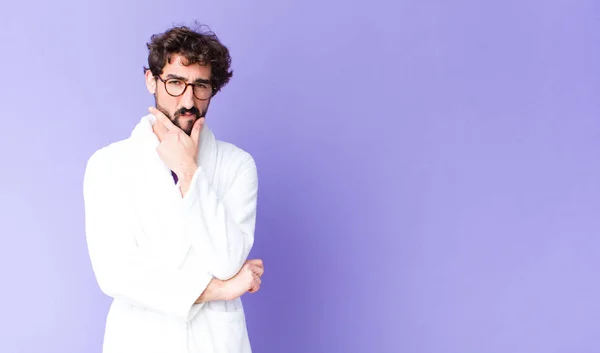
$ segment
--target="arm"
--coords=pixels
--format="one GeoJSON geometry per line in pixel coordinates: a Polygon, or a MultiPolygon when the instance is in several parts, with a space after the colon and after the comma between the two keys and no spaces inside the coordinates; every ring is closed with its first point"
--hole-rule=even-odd
{"type": "Polygon", "coordinates": [[[180,268],[166,268],[152,262],[138,252],[134,237],[136,229],[135,218],[127,204],[127,194],[118,179],[119,175],[102,158],[102,152],[98,152],[89,159],[85,172],[83,189],[84,195],[86,240],[94,273],[102,292],[114,298],[122,298],[137,304],[187,321],[199,310],[191,310],[196,300],[205,290],[213,278],[207,269],[189,266],[180,268]]]}
{"type": "Polygon", "coordinates": [[[193,173],[184,174],[180,184],[183,195],[182,206],[183,212],[187,215],[188,225],[196,236],[190,240],[195,249],[205,258],[209,259],[210,271],[216,278],[223,280],[233,277],[241,268],[246,260],[253,245],[256,215],[257,193],[258,186],[256,165],[252,157],[246,154],[246,158],[238,170],[230,188],[229,188],[221,200],[212,187],[202,167],[195,167],[193,173]]]}
{"type": "Polygon", "coordinates": [[[226,288],[226,282],[215,278],[213,278],[201,295],[201,296],[197,298],[194,304],[200,304],[212,301],[216,301],[227,300],[226,288]]]}
{"type": "Polygon", "coordinates": [[[176,173],[180,180],[180,190],[183,196],[181,209],[184,225],[190,232],[189,240],[194,248],[208,265],[210,271],[217,279],[228,279],[233,277],[241,268],[253,245],[256,209],[257,183],[256,167],[253,158],[247,153],[236,149],[229,158],[221,159],[216,163],[229,164],[223,168],[226,173],[236,173],[223,198],[213,190],[202,166],[197,165],[198,149],[200,145],[200,134],[203,128],[204,118],[197,119],[189,136],[161,112],[151,106],[149,110],[156,118],[152,128],[160,142],[157,148],[158,155],[168,168],[176,173]]]}
{"type": "Polygon", "coordinates": [[[255,293],[259,290],[261,283],[261,278],[264,272],[262,260],[258,259],[254,259],[246,262],[242,268],[233,278],[224,281],[214,278],[203,293],[197,300],[196,303],[202,303],[210,301],[225,300],[232,300],[242,296],[245,292],[255,293]]]}

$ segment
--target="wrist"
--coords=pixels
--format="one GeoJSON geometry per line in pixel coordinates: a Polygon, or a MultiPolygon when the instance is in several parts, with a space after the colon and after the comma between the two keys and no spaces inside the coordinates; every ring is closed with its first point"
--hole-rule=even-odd
{"type": "Polygon", "coordinates": [[[177,172],[176,173],[179,179],[183,182],[190,183],[195,173],[198,168],[198,166],[196,162],[191,162],[188,164],[179,171],[177,172]]]}
{"type": "Polygon", "coordinates": [[[230,293],[230,287],[231,285],[229,280],[222,280],[224,281],[220,281],[220,285],[219,290],[220,290],[219,295],[222,301],[223,300],[228,301],[232,299],[230,293]]]}
{"type": "Polygon", "coordinates": [[[206,302],[224,300],[228,297],[225,282],[216,278],[213,278],[205,290],[195,302],[195,304],[206,302]]]}
{"type": "Polygon", "coordinates": [[[180,190],[182,197],[185,197],[189,189],[194,175],[198,167],[195,162],[188,165],[180,171],[176,173],[179,180],[180,190]]]}

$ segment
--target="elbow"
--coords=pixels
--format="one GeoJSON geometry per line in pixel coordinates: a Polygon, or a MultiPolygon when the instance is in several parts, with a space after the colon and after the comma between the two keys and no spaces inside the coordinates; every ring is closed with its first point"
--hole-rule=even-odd
{"type": "Polygon", "coordinates": [[[105,278],[100,276],[96,276],[96,281],[101,292],[108,296],[112,298],[115,298],[116,294],[115,290],[115,286],[109,281],[105,278]]]}
{"type": "Polygon", "coordinates": [[[117,295],[117,290],[118,286],[116,282],[116,276],[112,275],[108,269],[104,267],[99,266],[95,265],[94,268],[94,272],[97,284],[101,292],[110,297],[114,299],[117,295]]]}
{"type": "Polygon", "coordinates": [[[213,255],[213,264],[212,275],[219,280],[229,280],[237,275],[245,263],[253,245],[253,238],[243,235],[241,239],[242,244],[236,246],[232,246],[226,250],[217,251],[217,255],[213,255]]]}
{"type": "Polygon", "coordinates": [[[223,281],[228,280],[234,277],[238,274],[245,262],[245,257],[241,256],[228,256],[215,261],[216,266],[213,267],[212,275],[216,278],[223,281]]]}
{"type": "Polygon", "coordinates": [[[220,266],[217,268],[213,269],[212,274],[214,277],[220,280],[225,281],[230,279],[236,276],[240,270],[242,266],[241,264],[237,264],[233,265],[226,265],[220,266]]]}
{"type": "Polygon", "coordinates": [[[116,298],[116,293],[112,288],[105,285],[100,284],[99,287],[102,293],[103,293],[107,296],[112,298],[116,298]]]}

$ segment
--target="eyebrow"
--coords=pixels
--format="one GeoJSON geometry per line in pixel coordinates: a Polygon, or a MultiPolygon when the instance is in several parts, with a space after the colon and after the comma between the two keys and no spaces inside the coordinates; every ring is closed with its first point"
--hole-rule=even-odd
{"type": "MultiPolygon", "coordinates": [[[[167,77],[167,78],[178,79],[186,82],[188,81],[187,78],[180,76],[172,74],[168,74],[167,77]]],[[[210,81],[206,79],[199,78],[194,81],[194,83],[198,84],[201,83],[206,84],[210,84],[210,81]]]]}

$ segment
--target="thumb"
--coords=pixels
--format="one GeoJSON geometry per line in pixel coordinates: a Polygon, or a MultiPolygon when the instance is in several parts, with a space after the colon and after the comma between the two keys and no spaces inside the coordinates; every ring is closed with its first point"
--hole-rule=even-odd
{"type": "Polygon", "coordinates": [[[195,144],[197,146],[199,145],[199,141],[200,133],[202,129],[204,122],[205,119],[206,118],[202,117],[195,122],[193,126],[192,131],[190,136],[192,140],[195,144]]]}

